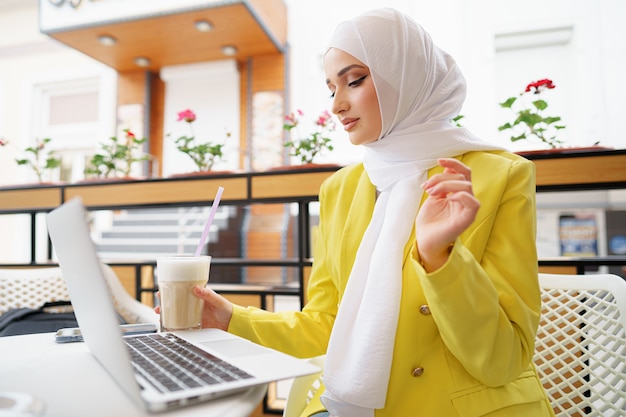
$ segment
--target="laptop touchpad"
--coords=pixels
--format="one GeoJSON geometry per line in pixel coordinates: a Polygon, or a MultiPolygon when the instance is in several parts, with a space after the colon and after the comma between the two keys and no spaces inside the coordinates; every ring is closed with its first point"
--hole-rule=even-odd
{"type": "Polygon", "coordinates": [[[225,356],[236,357],[257,355],[266,354],[267,350],[264,348],[246,340],[236,339],[227,339],[225,340],[219,340],[201,343],[200,344],[217,353],[225,356]]]}

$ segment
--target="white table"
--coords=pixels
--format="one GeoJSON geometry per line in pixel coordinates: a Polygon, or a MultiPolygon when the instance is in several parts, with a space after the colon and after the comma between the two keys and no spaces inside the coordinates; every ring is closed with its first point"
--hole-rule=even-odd
{"type": "Polygon", "coordinates": [[[267,389],[266,385],[254,388],[239,394],[218,399],[166,413],[150,414],[136,407],[92,355],[84,343],[55,344],[53,332],[20,336],[0,337],[0,391],[15,391],[31,394],[43,401],[45,408],[43,416],[56,417],[132,417],[137,416],[218,417],[245,417],[251,414],[263,398],[267,389]]]}

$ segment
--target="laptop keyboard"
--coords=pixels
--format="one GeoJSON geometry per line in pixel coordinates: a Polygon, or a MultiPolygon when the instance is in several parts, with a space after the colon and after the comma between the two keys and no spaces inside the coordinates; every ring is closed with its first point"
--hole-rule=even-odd
{"type": "Polygon", "coordinates": [[[250,378],[252,377],[248,373],[172,334],[151,334],[124,338],[129,350],[134,368],[140,374],[158,390],[162,392],[169,392],[250,378]]]}

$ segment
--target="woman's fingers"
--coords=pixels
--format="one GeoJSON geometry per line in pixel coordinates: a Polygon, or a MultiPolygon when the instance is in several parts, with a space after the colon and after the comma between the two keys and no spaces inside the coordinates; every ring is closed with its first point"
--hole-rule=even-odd
{"type": "Polygon", "coordinates": [[[440,166],[444,167],[444,172],[439,174],[434,175],[422,184],[422,188],[431,195],[436,196],[445,196],[451,193],[466,192],[473,194],[471,182],[471,169],[457,160],[450,158],[442,158],[438,160],[440,166]]]}
{"type": "Polygon", "coordinates": [[[449,181],[444,181],[433,184],[427,184],[424,189],[428,194],[434,197],[446,197],[450,194],[454,193],[465,192],[473,195],[471,183],[466,181],[458,180],[447,180],[449,181]]]}
{"type": "Polygon", "coordinates": [[[439,158],[438,161],[439,165],[445,168],[444,172],[452,172],[457,173],[463,176],[467,181],[471,181],[471,168],[464,164],[458,160],[453,158],[439,158]]]}
{"type": "Polygon", "coordinates": [[[459,192],[450,194],[447,198],[452,201],[460,203],[466,210],[470,210],[474,218],[476,213],[480,207],[480,202],[473,194],[465,192],[459,192]]]}
{"type": "Polygon", "coordinates": [[[199,286],[195,286],[193,289],[194,295],[204,301],[203,318],[203,327],[216,327],[227,331],[233,311],[233,305],[225,298],[209,288],[199,286]]]}
{"type": "Polygon", "coordinates": [[[209,301],[215,296],[213,295],[217,295],[214,291],[206,287],[196,285],[193,289],[194,294],[199,298],[205,300],[205,301],[209,301]]]}

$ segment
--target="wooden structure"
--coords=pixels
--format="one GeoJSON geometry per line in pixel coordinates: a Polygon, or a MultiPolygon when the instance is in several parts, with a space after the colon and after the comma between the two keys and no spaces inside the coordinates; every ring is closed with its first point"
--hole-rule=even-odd
{"type": "Polygon", "coordinates": [[[220,60],[231,57],[236,60],[240,78],[240,148],[242,152],[239,165],[243,168],[243,158],[249,146],[248,138],[254,116],[251,104],[254,93],[266,91],[278,92],[286,96],[287,82],[287,10],[283,0],[180,0],[173,2],[146,0],[136,0],[129,2],[106,0],[95,2],[79,1],[40,0],[40,31],[70,47],[116,70],[118,74],[118,105],[139,104],[144,108],[144,131],[150,142],[150,153],[162,164],[165,86],[158,74],[162,67],[220,60]]]}

